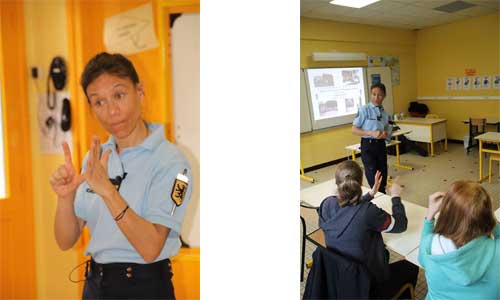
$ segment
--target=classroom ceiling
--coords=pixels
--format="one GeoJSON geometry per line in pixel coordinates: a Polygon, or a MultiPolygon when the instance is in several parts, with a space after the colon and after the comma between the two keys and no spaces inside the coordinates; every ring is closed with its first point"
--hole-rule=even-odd
{"type": "Polygon", "coordinates": [[[357,23],[408,29],[417,29],[449,23],[459,20],[493,13],[500,9],[500,0],[467,0],[463,1],[447,0],[382,0],[359,9],[329,4],[330,0],[301,0],[301,16],[310,18],[331,20],[352,23],[357,23]],[[441,10],[434,9],[444,6],[441,10]],[[453,12],[448,12],[456,9],[461,9],[453,12]]]}

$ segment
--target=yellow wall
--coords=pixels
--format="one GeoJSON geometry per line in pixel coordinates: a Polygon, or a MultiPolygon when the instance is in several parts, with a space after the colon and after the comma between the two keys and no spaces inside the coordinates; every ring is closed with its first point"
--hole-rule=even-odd
{"type": "Polygon", "coordinates": [[[3,134],[6,174],[7,194],[5,198],[0,199],[0,299],[31,299],[36,298],[36,276],[35,247],[33,199],[33,191],[31,181],[31,147],[29,123],[27,119],[28,112],[27,81],[24,30],[24,12],[23,3],[16,1],[0,1],[0,75],[3,128],[3,134]]]}
{"type": "MultiPolygon", "coordinates": [[[[37,277],[37,291],[38,297],[43,299],[66,298],[76,299],[80,296],[78,292],[78,285],[68,280],[68,274],[77,264],[78,250],[63,251],[58,248],[55,241],[53,230],[53,225],[57,201],[56,197],[49,184],[48,179],[53,171],[63,162],[63,155],[48,155],[40,153],[38,125],[38,99],[34,79],[28,78],[30,112],[29,116],[32,146],[34,200],[35,222],[37,277]]],[[[46,80],[50,62],[54,56],[61,56],[68,59],[68,40],[66,30],[66,9],[64,0],[55,0],[51,1],[25,1],[26,54],[28,67],[39,66],[39,72],[38,87],[42,93],[46,91],[46,80]]],[[[73,279],[77,277],[75,272],[73,279]]]]}
{"type": "MultiPolygon", "coordinates": [[[[393,87],[394,111],[407,111],[409,103],[417,96],[416,73],[416,56],[415,52],[416,32],[411,30],[397,29],[365,25],[301,18],[301,51],[300,68],[317,67],[358,66],[366,66],[367,62],[312,62],[311,57],[311,52],[326,52],[335,50],[342,52],[362,52],[372,56],[385,55],[398,56],[400,60],[400,85],[393,87]]],[[[350,125],[346,125],[313,133],[301,134],[301,161],[305,168],[348,156],[348,152],[343,148],[347,145],[359,142],[359,137],[352,135],[350,125]]]]}
{"type": "MultiPolygon", "coordinates": [[[[466,68],[474,68],[479,76],[500,74],[500,31],[500,12],[492,14],[425,29],[418,31],[416,52],[417,58],[417,83],[418,97],[447,96],[477,96],[479,100],[483,96],[500,95],[500,90],[496,89],[480,90],[460,90],[446,91],[446,81],[448,77],[464,77],[466,68]]],[[[431,112],[447,119],[447,128],[448,138],[461,140],[468,132],[468,127],[460,121],[472,117],[500,116],[500,100],[463,101],[451,100],[427,100],[423,103],[428,105],[431,112]]]]}

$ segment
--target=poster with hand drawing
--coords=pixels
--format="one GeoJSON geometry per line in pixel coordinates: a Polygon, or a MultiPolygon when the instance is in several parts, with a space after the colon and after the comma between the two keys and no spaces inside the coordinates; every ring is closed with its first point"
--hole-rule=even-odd
{"type": "Polygon", "coordinates": [[[482,89],[489,89],[491,85],[491,79],[489,75],[486,75],[482,77],[481,84],[482,89]]]}
{"type": "Polygon", "coordinates": [[[498,89],[500,89],[500,75],[494,75],[493,78],[493,88],[498,89]]]}
{"type": "Polygon", "coordinates": [[[64,140],[69,144],[71,149],[72,144],[71,125],[71,116],[69,102],[69,92],[58,92],[52,94],[51,93],[47,99],[47,94],[39,94],[38,99],[38,120],[39,136],[40,152],[43,154],[63,154],[61,146],[64,140]]]}
{"type": "Polygon", "coordinates": [[[472,81],[472,78],[468,76],[466,76],[462,78],[463,88],[463,90],[470,90],[472,81]]]}
{"type": "Polygon", "coordinates": [[[447,79],[446,86],[446,90],[454,90],[455,88],[455,84],[456,78],[454,77],[450,77],[447,79]]]}
{"type": "Polygon", "coordinates": [[[151,3],[150,3],[105,19],[104,28],[104,44],[108,52],[117,52],[125,55],[129,55],[158,47],[158,41],[155,33],[154,26],[153,11],[151,3]]]}
{"type": "Polygon", "coordinates": [[[480,89],[481,87],[481,79],[483,79],[479,76],[475,76],[473,79],[472,86],[473,89],[480,89]]]}

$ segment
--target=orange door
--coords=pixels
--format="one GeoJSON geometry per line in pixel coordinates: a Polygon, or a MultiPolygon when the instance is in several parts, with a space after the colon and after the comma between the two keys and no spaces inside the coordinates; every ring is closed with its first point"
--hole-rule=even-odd
{"type": "Polygon", "coordinates": [[[29,114],[27,98],[27,81],[24,38],[24,11],[22,2],[16,1],[0,1],[0,78],[2,91],[5,158],[7,185],[7,198],[0,200],[0,299],[31,299],[36,298],[34,231],[33,197],[32,192],[30,135],[28,118],[29,114]]]}

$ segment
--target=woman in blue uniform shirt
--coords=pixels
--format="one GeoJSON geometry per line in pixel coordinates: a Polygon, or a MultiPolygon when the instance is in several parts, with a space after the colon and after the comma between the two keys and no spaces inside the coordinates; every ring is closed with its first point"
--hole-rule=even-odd
{"type": "Polygon", "coordinates": [[[72,163],[72,159],[68,144],[63,144],[65,162],[51,176],[50,182],[58,200],[55,221],[55,236],[57,243],[62,250],[70,249],[79,238],[84,226],[89,227],[91,238],[85,252],[93,258],[87,263],[86,278],[83,299],[123,298],[146,299],[174,299],[169,258],[177,253],[180,247],[179,233],[187,202],[190,196],[190,185],[184,184],[190,181],[191,171],[187,161],[179,149],[165,139],[163,126],[145,122],[141,116],[141,104],[144,98],[144,89],[131,62],[122,55],[102,53],[92,58],[86,66],[81,78],[81,84],[92,112],[110,136],[107,142],[101,145],[97,136],[92,139],[90,149],[84,158],[81,174],[77,173],[72,163]]]}
{"type": "Polygon", "coordinates": [[[381,82],[370,86],[370,94],[371,102],[366,105],[359,108],[358,114],[353,121],[352,132],[353,134],[361,136],[361,156],[365,171],[365,175],[370,186],[373,187],[375,180],[375,175],[378,170],[382,175],[382,182],[379,191],[385,194],[385,190],[387,179],[387,152],[385,143],[385,139],[389,139],[389,115],[384,110],[382,103],[386,95],[386,88],[381,82]]]}

